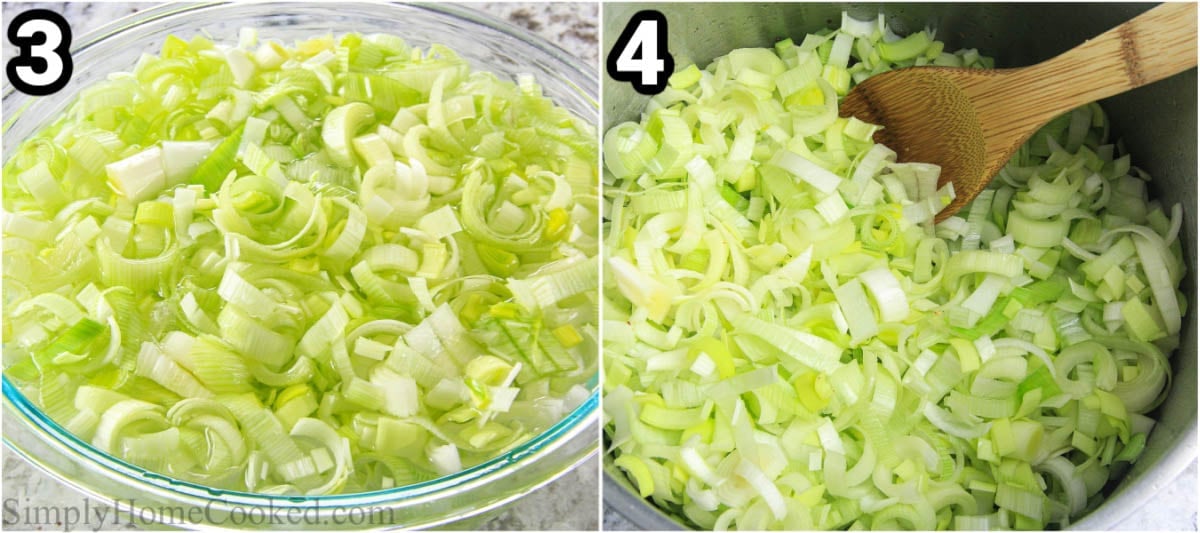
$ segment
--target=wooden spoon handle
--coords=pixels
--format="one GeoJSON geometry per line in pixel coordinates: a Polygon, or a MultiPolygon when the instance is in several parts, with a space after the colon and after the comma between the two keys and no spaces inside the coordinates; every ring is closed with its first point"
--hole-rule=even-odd
{"type": "Polygon", "coordinates": [[[1133,89],[1197,66],[1197,4],[1193,2],[1179,3],[1168,2],[1154,8],[1056,57],[1027,69],[1022,73],[1029,88],[1053,94],[1054,98],[1038,100],[1057,102],[1058,111],[1063,111],[1133,89]]]}

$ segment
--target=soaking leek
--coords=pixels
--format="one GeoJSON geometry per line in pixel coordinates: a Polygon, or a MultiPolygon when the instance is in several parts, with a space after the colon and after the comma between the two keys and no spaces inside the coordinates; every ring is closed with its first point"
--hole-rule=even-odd
{"type": "Polygon", "coordinates": [[[586,383],[598,371],[598,149],[592,127],[553,103],[530,76],[517,83],[477,70],[445,47],[414,48],[389,35],[323,36],[286,45],[244,33],[236,48],[202,38],[167,37],[158,56],[144,55],[134,68],[86,89],[62,117],[15,148],[4,167],[4,364],[6,376],[54,420],[107,453],[168,476],[217,488],[289,495],[317,495],[377,490],[419,482],[468,468],[512,449],[560,420],[587,397],[586,383]]]}
{"type": "Polygon", "coordinates": [[[1066,526],[1104,498],[1102,487],[1139,456],[1154,422],[1147,414],[1162,402],[1170,383],[1170,355],[1177,346],[1186,302],[1178,288],[1185,269],[1178,237],[1182,208],[1147,198],[1147,177],[1108,136],[1108,121],[1099,105],[1087,105],[1052,121],[1019,150],[990,188],[959,214],[935,226],[933,216],[954,196],[951,187],[939,188],[937,166],[896,162],[896,152],[871,141],[875,126],[837,116],[838,101],[857,82],[890,69],[927,64],[989,69],[993,62],[972,50],[947,52],[928,30],[898,38],[881,17],[871,21],[843,18],[843,26],[763,49],[736,49],[703,69],[687,64],[670,78],[670,88],[651,100],[639,122],[620,123],[606,134],[604,355],[606,434],[615,465],[641,494],[662,509],[699,528],[756,530],[869,529],[1041,529],[1066,526]]]}

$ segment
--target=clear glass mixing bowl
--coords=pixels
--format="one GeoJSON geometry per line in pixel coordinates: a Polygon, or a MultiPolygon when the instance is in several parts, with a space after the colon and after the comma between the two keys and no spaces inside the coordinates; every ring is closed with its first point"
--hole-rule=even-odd
{"type": "MultiPolygon", "coordinates": [[[[116,459],[74,436],[47,417],[5,377],[3,437],[7,447],[56,478],[102,502],[129,502],[176,527],[219,526],[225,528],[276,529],[415,528],[450,524],[499,507],[563,475],[598,450],[599,392],[597,375],[587,385],[593,394],[557,425],[506,454],[456,474],[420,484],[365,493],[313,497],[282,497],[215,489],[166,477],[116,459]],[[181,521],[170,517],[172,512],[198,510],[181,521]]],[[[514,79],[521,72],[535,75],[547,96],[591,124],[599,124],[598,85],[595,69],[538,37],[469,9],[448,5],[409,5],[374,3],[209,3],[159,6],[115,22],[75,40],[72,49],[75,71],[68,86],[54,95],[32,98],[6,85],[3,89],[4,145],[14,146],[59,115],[83,88],[114,72],[132,69],[141,53],[155,53],[168,35],[206,34],[219,41],[236,42],[241,27],[257,28],[260,38],[287,41],[329,33],[387,33],[399,35],[412,45],[442,44],[456,51],[474,67],[514,79]]]]}

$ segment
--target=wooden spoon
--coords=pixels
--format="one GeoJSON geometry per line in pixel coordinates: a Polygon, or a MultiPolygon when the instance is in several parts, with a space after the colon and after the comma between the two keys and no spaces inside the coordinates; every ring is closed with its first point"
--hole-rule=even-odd
{"type": "Polygon", "coordinates": [[[856,86],[841,103],[840,114],[884,126],[874,138],[897,152],[899,160],[931,163],[941,165],[940,185],[953,181],[957,198],[936,216],[938,222],[953,215],[982,191],[1022,144],[1051,119],[1078,106],[1125,92],[1197,66],[1197,3],[1165,3],[1054,58],[1029,67],[989,70],[943,67],[913,67],[876,75],[856,86]]]}

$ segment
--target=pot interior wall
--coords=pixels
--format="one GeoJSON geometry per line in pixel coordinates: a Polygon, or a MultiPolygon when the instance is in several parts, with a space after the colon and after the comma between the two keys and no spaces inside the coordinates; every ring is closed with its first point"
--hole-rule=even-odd
{"type": "MultiPolygon", "coordinates": [[[[1154,4],[1079,3],[1027,4],[974,3],[913,4],[777,3],[607,3],[605,9],[605,27],[618,30],[604,32],[604,51],[608,51],[633,13],[648,8],[657,9],[667,17],[669,49],[679,69],[693,62],[702,66],[738,47],[768,47],[787,37],[801,38],[808,32],[839,25],[843,10],[858,18],[871,18],[882,12],[900,34],[930,27],[949,49],[973,47],[996,59],[997,67],[1020,67],[1048,59],[1147,10],[1154,4]]],[[[1196,306],[1197,104],[1197,70],[1193,70],[1101,102],[1112,122],[1113,138],[1123,138],[1134,164],[1152,175],[1151,194],[1167,203],[1181,202],[1185,216],[1181,234],[1188,271],[1181,289],[1187,297],[1188,307],[1180,350],[1171,358],[1174,376],[1169,400],[1152,415],[1159,421],[1140,460],[1114,489],[1107,502],[1075,526],[1090,530],[1111,527],[1181,471],[1196,455],[1197,367],[1196,306]]],[[[636,93],[629,84],[604,79],[604,129],[625,121],[637,121],[648,97],[636,93]]],[[[665,516],[652,509],[637,509],[639,501],[621,475],[606,480],[606,499],[636,523],[656,529],[669,525],[665,516]]]]}

